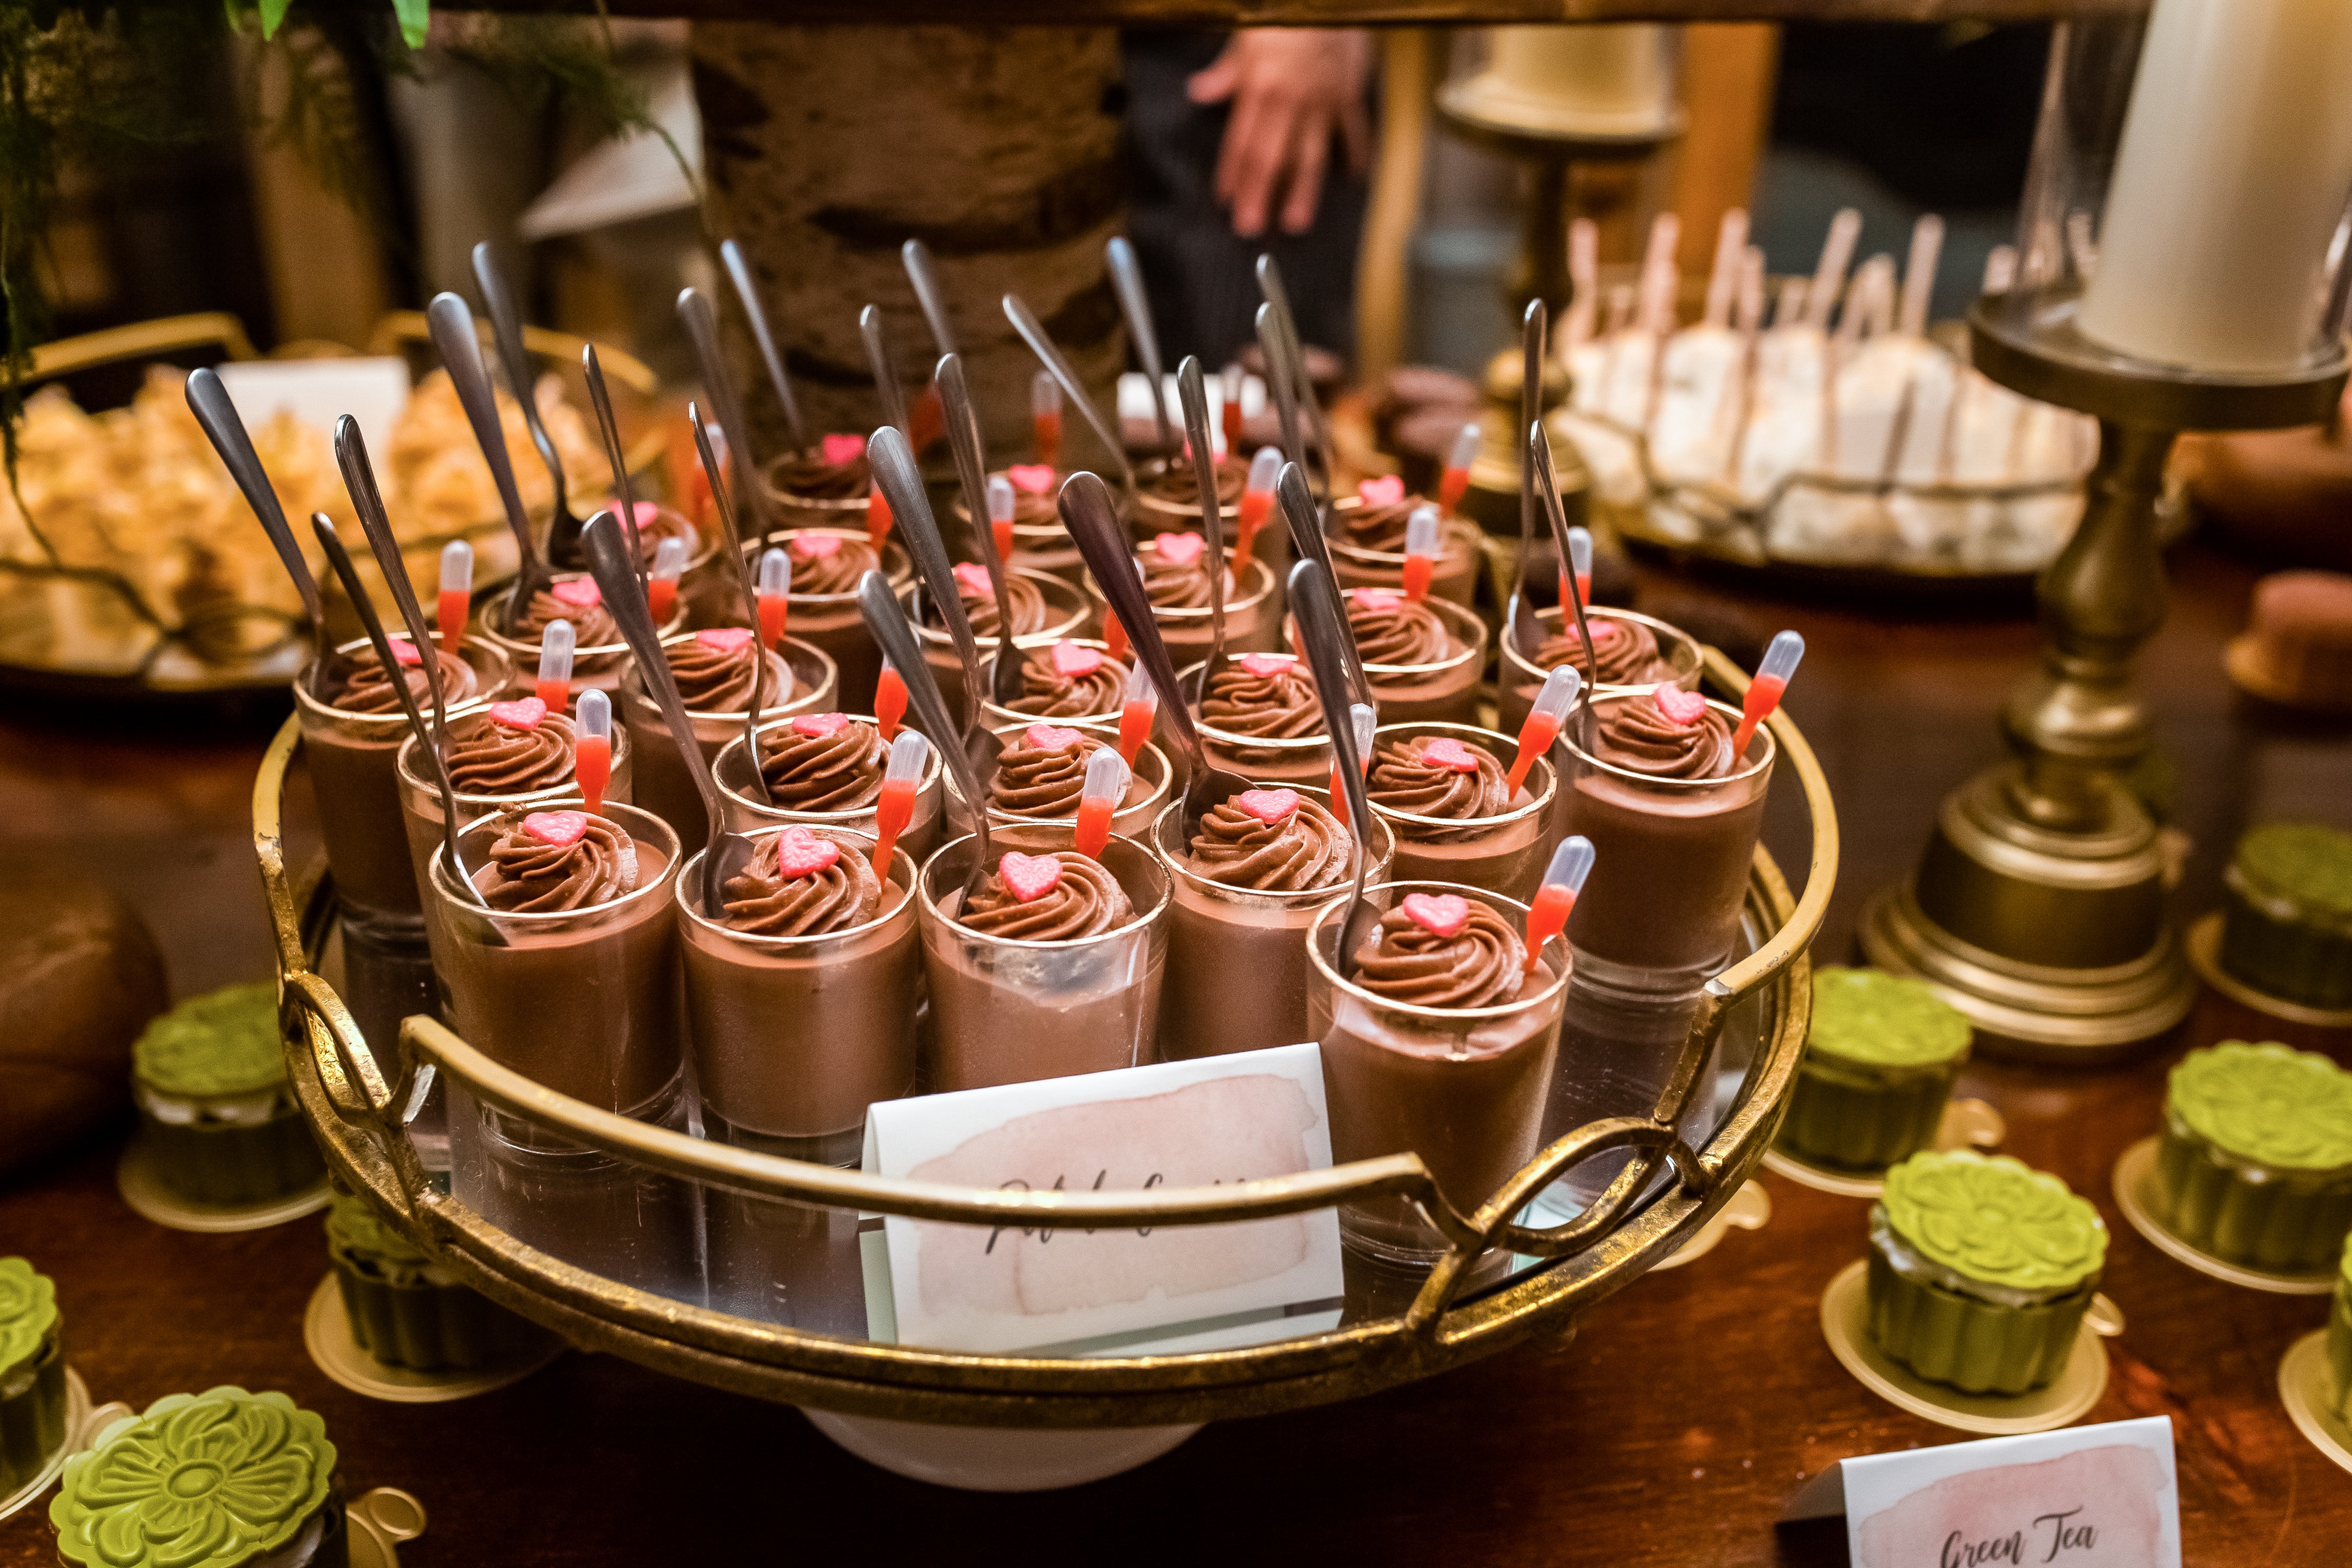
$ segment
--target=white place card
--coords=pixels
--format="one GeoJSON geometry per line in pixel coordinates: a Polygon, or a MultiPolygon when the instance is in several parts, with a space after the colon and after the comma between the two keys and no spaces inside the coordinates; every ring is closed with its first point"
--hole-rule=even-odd
{"type": "Polygon", "coordinates": [[[2181,1558],[2173,1434],[2168,1418],[2153,1417],[1845,1459],[1816,1478],[1792,1500],[1784,1519],[1845,1517],[1852,1563],[1861,1568],[2179,1568],[2181,1558]]]}
{"type": "MultiPolygon", "coordinates": [[[[997,1228],[868,1216],[863,1229],[870,1337],[878,1342],[985,1352],[1125,1355],[1223,1348],[1317,1331],[1337,1325],[1342,1288],[1337,1215],[1329,1208],[1244,1224],[1138,1229],[997,1228]]],[[[868,1111],[863,1170],[887,1176],[975,1187],[1111,1192],[1216,1185],[1328,1168],[1332,1159],[1318,1047],[1306,1045],[877,1103],[868,1111]]]]}
{"type": "Polygon", "coordinates": [[[394,431],[412,389],[407,362],[397,356],[292,360],[261,360],[224,363],[215,368],[241,418],[250,428],[258,428],[283,409],[331,438],[336,420],[345,413],[353,416],[379,475],[387,470],[394,431]]]}

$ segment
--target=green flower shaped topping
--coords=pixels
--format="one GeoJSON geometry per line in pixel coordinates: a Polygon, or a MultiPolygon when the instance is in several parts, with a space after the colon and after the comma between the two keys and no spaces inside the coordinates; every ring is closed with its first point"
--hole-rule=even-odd
{"type": "Polygon", "coordinates": [[[269,1089],[284,1081],[285,1066],[278,1031],[278,1006],[275,986],[265,983],[230,986],[184,1003],[151,1024],[133,1047],[134,1074],[151,1088],[165,1093],[195,1096],[249,1093],[269,1089]]]}
{"type": "Polygon", "coordinates": [[[1961,1152],[1918,1153],[1888,1171],[1882,1200],[1889,1222],[1902,1239],[1928,1259],[1975,1281],[2031,1291],[2066,1290],[2096,1274],[2102,1268],[2108,1235],[2095,1209],[2055,1176],[2033,1171],[2013,1157],[1961,1152]]]}
{"type": "Polygon", "coordinates": [[[2168,1075],[2167,1110],[2189,1131],[2229,1154],[2275,1168],[2326,1171],[2352,1166],[2352,1076],[2323,1055],[2294,1050],[2282,1044],[2231,1041],[2189,1053],[2168,1075]]]}
{"type": "Polygon", "coordinates": [[[1814,1010],[1807,1048],[1827,1056],[1862,1063],[1893,1066],[1922,1066],[1944,1062],[1966,1054],[1972,1036],[1969,1021],[1926,984],[1877,971],[1832,966],[1817,970],[1814,979],[1814,1010]]]}
{"type": "Polygon", "coordinates": [[[289,1544],[328,1499],[337,1457],[320,1415],[298,1409],[287,1395],[224,1386],[196,1395],[173,1394],[106,1429],[94,1450],[68,1459],[62,1489],[48,1510],[65,1559],[97,1568],[232,1568],[289,1544]]]}
{"type": "Polygon", "coordinates": [[[2256,889],[2288,900],[2311,912],[2341,918],[2352,915],[2352,833],[2313,824],[2274,823],[2254,827],[2241,838],[2234,857],[2237,869],[2256,889]]]}
{"type": "Polygon", "coordinates": [[[331,1199],[324,1225],[331,1249],[378,1266],[423,1266],[432,1262],[431,1257],[387,1224],[363,1198],[335,1194],[331,1199]]]}
{"type": "Polygon", "coordinates": [[[0,1377],[4,1377],[37,1354],[58,1321],[54,1284],[48,1278],[35,1271],[26,1258],[0,1258],[0,1377]]]}

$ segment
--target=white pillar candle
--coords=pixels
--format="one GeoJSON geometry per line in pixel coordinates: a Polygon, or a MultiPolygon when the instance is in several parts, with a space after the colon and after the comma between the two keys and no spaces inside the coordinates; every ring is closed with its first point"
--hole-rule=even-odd
{"type": "Polygon", "coordinates": [[[2145,38],[2097,242],[2097,262],[2078,317],[2083,333],[2116,350],[2162,363],[2210,371],[2248,372],[2285,369],[2307,357],[2320,325],[2329,242],[2352,195],[2352,4],[2345,0],[2156,0],[2145,38]]]}

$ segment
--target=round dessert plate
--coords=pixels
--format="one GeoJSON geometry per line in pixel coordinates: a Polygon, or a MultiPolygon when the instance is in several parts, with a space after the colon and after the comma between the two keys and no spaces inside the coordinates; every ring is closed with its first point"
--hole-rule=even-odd
{"type": "Polygon", "coordinates": [[[2122,1331],[2122,1313],[2103,1295],[2095,1297],[2083,1321],[2068,1363],[2048,1385],[2016,1396],[1974,1395],[1919,1378],[1885,1355],[1868,1333],[1867,1260],[1857,1259],[1836,1276],[1821,1300],[1821,1321],[1831,1350],[1846,1370],[1874,1394],[1902,1409],[1939,1425],[1983,1436],[2013,1436],[2055,1429],[2074,1423],[2096,1405],[2108,1381],[2108,1358],[2102,1340],[2122,1331]]]}
{"type": "Polygon", "coordinates": [[[504,1388],[535,1373],[561,1354],[565,1346],[558,1339],[516,1358],[488,1367],[425,1373],[384,1363],[366,1352],[352,1336],[335,1276],[331,1271],[314,1290],[304,1311],[303,1336],[307,1352],[319,1369],[338,1384],[368,1397],[392,1403],[418,1404],[455,1401],[504,1388]]]}
{"type": "Polygon", "coordinates": [[[908,1479],[961,1489],[1003,1492],[1046,1490],[1085,1484],[1138,1468],[1171,1451],[1202,1428],[1200,1423],[1135,1428],[1024,1429],[933,1425],[803,1408],[803,1413],[826,1437],[866,1462],[908,1479]]]}
{"type": "Polygon", "coordinates": [[[428,1522],[424,1506],[414,1495],[396,1488],[374,1488],[348,1504],[346,1513],[350,1568],[398,1568],[397,1545],[423,1535],[428,1522]]]}
{"type": "Polygon", "coordinates": [[[2226,997],[2280,1021],[2323,1028],[2352,1028],[2352,1009],[2315,1008],[2263,993],[2224,970],[2220,958],[2224,912],[2217,910],[2198,920],[2186,933],[2185,945],[2188,957],[2200,978],[2226,997]]]}
{"type": "Polygon", "coordinates": [[[2275,705],[2302,712],[2336,718],[2352,712],[2352,708],[2314,700],[2311,697],[2277,679],[2262,660],[2257,639],[2250,634],[2242,634],[2224,646],[2223,667],[2228,679],[2243,691],[2275,705]]]}
{"type": "Polygon", "coordinates": [[[2155,1213],[2158,1152],[2161,1136],[2153,1134],[2131,1145],[2116,1163],[2111,1179],[2118,1206],[2134,1229],[2160,1250],[2198,1271],[2235,1286],[2278,1294],[2315,1296],[2331,1292],[2337,1270],[2332,1264],[2317,1272],[2297,1275],[2273,1273],[2237,1265],[2206,1253],[2167,1227],[2155,1213]]]}
{"type": "MultiPolygon", "coordinates": [[[[1997,1109],[1985,1100],[1971,1098],[1947,1101],[1939,1121],[1934,1147],[1941,1152],[1970,1148],[1981,1152],[1994,1152],[2005,1140],[2006,1123],[1997,1109]]],[[[1814,1165],[1776,1146],[1765,1152],[1764,1167],[1801,1185],[1836,1195],[1875,1198],[1884,1189],[1884,1172],[1843,1172],[1814,1165]]]]}
{"type": "Polygon", "coordinates": [[[78,1372],[69,1366],[65,1371],[67,1404],[64,1426],[65,1439],[39,1473],[16,1491],[0,1500],[0,1520],[4,1520],[35,1502],[55,1481],[70,1456],[91,1447],[100,1429],[133,1412],[129,1405],[114,1402],[93,1407],[86,1385],[78,1372]]]}
{"type": "Polygon", "coordinates": [[[1750,1179],[1675,1252],[1653,1267],[1652,1272],[1668,1270],[1694,1261],[1710,1252],[1733,1227],[1755,1231],[1769,1224],[1773,1210],[1769,1194],[1761,1184],[1750,1179]]]}
{"type": "Polygon", "coordinates": [[[168,1228],[194,1233],[235,1233],[268,1228],[325,1209],[330,1200],[331,1191],[323,1173],[315,1184],[287,1196],[258,1205],[240,1206],[209,1205],[190,1201],[169,1190],[155,1174],[143,1141],[135,1137],[126,1148],[117,1168],[118,1188],[126,1204],[143,1217],[168,1228]]]}
{"type": "Polygon", "coordinates": [[[2347,1426],[2338,1410],[2330,1407],[2328,1400],[2330,1373],[2326,1351],[2327,1330],[2313,1330],[2292,1344],[2278,1367],[2278,1386],[2282,1402],[2295,1426],[2321,1452],[2345,1470],[2352,1471],[2352,1426],[2347,1426]]]}

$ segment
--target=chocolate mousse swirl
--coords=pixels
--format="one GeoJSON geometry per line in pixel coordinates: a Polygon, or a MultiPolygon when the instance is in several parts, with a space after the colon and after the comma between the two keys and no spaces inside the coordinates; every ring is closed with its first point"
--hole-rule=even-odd
{"type": "MultiPolygon", "coordinates": [[[[664,645],[664,651],[686,709],[694,713],[740,714],[749,710],[753,700],[754,653],[761,652],[752,638],[731,649],[714,648],[695,636],[664,645]]],[[[789,700],[791,678],[787,668],[776,654],[765,653],[766,668],[760,696],[763,707],[778,706],[789,700]]]]}
{"type": "Polygon", "coordinates": [[[611,614],[601,602],[583,606],[566,603],[543,587],[532,594],[524,618],[509,634],[518,641],[536,644],[549,625],[558,619],[569,620],[573,626],[576,649],[608,647],[621,640],[611,614]]]}
{"type": "Polygon", "coordinates": [[[1234,661],[1211,678],[1199,713],[1203,724],[1226,734],[1265,739],[1314,739],[1327,733],[1312,676],[1303,663],[1295,662],[1281,670],[1259,676],[1234,661]]]}
{"type": "Polygon", "coordinates": [[[978,890],[953,917],[958,923],[972,931],[1003,939],[1038,942],[1072,940],[1103,934],[1127,923],[1133,916],[1132,905],[1116,878],[1101,864],[1074,851],[1055,851],[1051,855],[1062,867],[1057,885],[1035,899],[1023,903],[1004,885],[1000,872],[991,871],[978,890]]]}
{"type": "MultiPolygon", "coordinates": [[[[1155,609],[1209,609],[1211,602],[1208,554],[1204,552],[1190,563],[1180,563],[1162,558],[1156,550],[1147,549],[1139,553],[1147,596],[1155,609]]],[[[1229,605],[1239,594],[1234,577],[1229,570],[1224,593],[1229,605]]]]}
{"type": "Polygon", "coordinates": [[[1517,999],[1523,985],[1525,952],[1521,938],[1493,909],[1470,900],[1468,922],[1453,937],[1439,936],[1413,921],[1400,909],[1381,917],[1374,940],[1367,943],[1354,982],[1364,989],[1391,1001],[1425,1007],[1466,1009],[1501,1005],[1517,999]]]}
{"type": "Polygon", "coordinates": [[[1657,692],[1646,692],[1609,704],[1592,742],[1592,752],[1602,761],[1626,770],[1662,778],[1699,779],[1720,777],[1733,771],[1729,745],[1732,725],[1721,712],[1711,707],[1689,723],[1677,723],[1658,707],[1657,692]]]}
{"type": "MultiPolygon", "coordinates": [[[[682,514],[667,508],[656,508],[638,519],[637,529],[641,567],[649,569],[656,562],[660,545],[667,538],[678,537],[685,540],[689,559],[701,550],[701,535],[691,521],[682,514]]],[[[618,517],[620,507],[615,500],[611,508],[618,517]]],[[[652,503],[640,502],[641,511],[652,503]]]]}
{"type": "Polygon", "coordinates": [[[1458,771],[1444,763],[1423,761],[1428,736],[1383,741],[1377,748],[1368,781],[1370,801],[1384,808],[1420,816],[1463,820],[1496,816],[1509,811],[1513,796],[1504,766],[1486,746],[1465,742],[1462,745],[1477,764],[1475,772],[1458,771]]]}
{"type": "MultiPolygon", "coordinates": [[[[994,810],[1017,816],[1046,820],[1075,818],[1080,803],[1088,759],[1104,742],[1082,736],[1061,747],[1034,746],[1024,734],[1016,731],[1009,738],[990,786],[991,804],[994,810]]],[[[1130,779],[1129,795],[1131,799],[1139,783],[1130,779]]]]}
{"type": "MultiPolygon", "coordinates": [[[[1034,634],[1045,626],[1046,613],[1042,593],[1035,584],[1016,574],[1007,579],[1007,596],[1013,616],[1013,634],[1016,638],[1034,634]]],[[[998,632],[997,607],[992,587],[984,585],[977,590],[960,582],[960,600],[975,637],[992,638],[998,632]]],[[[926,599],[925,624],[941,629],[939,616],[930,608],[926,599]]]]}
{"type": "Polygon", "coordinates": [[[464,795],[509,796],[532,794],[565,784],[573,779],[574,729],[567,716],[550,712],[530,730],[502,724],[488,713],[477,713],[453,724],[447,764],[453,788],[464,795]]]}
{"type": "Polygon", "coordinates": [[[786,455],[770,465],[767,477],[774,489],[791,496],[811,500],[851,500],[866,496],[872,486],[869,466],[863,452],[843,463],[827,460],[821,445],[786,455]]]}
{"type": "MultiPolygon", "coordinates": [[[[371,644],[349,656],[347,668],[329,705],[344,711],[373,714],[397,714],[401,710],[397,695],[371,644]]],[[[475,697],[478,680],[470,665],[436,647],[430,652],[438,663],[445,701],[453,705],[475,697]]],[[[419,709],[429,715],[431,691],[422,661],[415,665],[402,665],[402,675],[419,709]]]]}
{"type": "Polygon", "coordinates": [[[775,805],[792,810],[815,812],[853,811],[876,805],[887,770],[887,752],[873,725],[855,720],[828,736],[804,734],[785,721],[759,731],[761,769],[775,805]]]}
{"type": "Polygon", "coordinates": [[[800,534],[789,535],[785,547],[792,562],[791,596],[835,595],[854,593],[865,572],[879,568],[879,556],[868,541],[833,535],[800,534]],[[804,553],[803,542],[815,536],[836,540],[838,546],[823,554],[804,553]]]}
{"type": "Polygon", "coordinates": [[[1009,706],[1013,711],[1043,717],[1080,718],[1113,713],[1121,709],[1129,673],[1128,667],[1107,658],[1092,670],[1081,675],[1064,675],[1055,665],[1053,647],[1028,649],[1023,666],[1024,696],[1009,706]]]}
{"type": "MultiPolygon", "coordinates": [[[[1197,505],[1201,495],[1196,465],[1188,458],[1180,457],[1168,462],[1163,468],[1142,486],[1145,491],[1158,499],[1181,505],[1197,505]]],[[[1235,456],[1229,455],[1217,460],[1214,466],[1215,484],[1221,507],[1229,510],[1238,500],[1247,481],[1248,462],[1235,456]]]]}
{"type": "Polygon", "coordinates": [[[1562,664],[1572,664],[1580,672],[1604,684],[1636,685],[1661,679],[1665,676],[1654,634],[1643,625],[1587,616],[1594,641],[1594,658],[1589,667],[1572,615],[1563,630],[1547,637],[1538,648],[1534,663],[1547,671],[1562,664]]]}
{"type": "Polygon", "coordinates": [[[1017,527],[1059,526],[1061,521],[1058,507],[1058,490],[1063,475],[1057,472],[1052,484],[1044,492],[1034,492],[1016,485],[1014,489],[1014,511],[1013,521],[1017,527]]]}
{"type": "Polygon", "coordinates": [[[1348,619],[1362,661],[1369,666],[1421,666],[1439,663],[1454,655],[1458,646],[1426,603],[1381,595],[1369,599],[1359,594],[1349,594],[1348,619]]]}
{"type": "Polygon", "coordinates": [[[771,835],[758,845],[747,870],[725,882],[722,925],[748,934],[778,937],[810,936],[845,930],[872,921],[881,903],[881,885],[864,847],[854,840],[813,829],[812,836],[833,844],[839,853],[832,865],[804,875],[786,877],[780,872],[777,861],[782,835],[771,835]]]}
{"type": "Polygon", "coordinates": [[[636,889],[640,874],[635,841],[622,826],[604,816],[589,816],[581,837],[566,845],[549,844],[532,836],[520,818],[509,823],[488,848],[488,865],[475,877],[491,908],[509,913],[562,912],[607,902],[636,889]]]}
{"type": "Polygon", "coordinates": [[[1280,823],[1269,824],[1242,810],[1233,800],[1222,803],[1205,814],[1192,844],[1192,868],[1217,883],[1265,892],[1303,892],[1336,885],[1351,874],[1355,842],[1351,834],[1322,805],[1301,797],[1295,810],[1280,823]]]}
{"type": "Polygon", "coordinates": [[[1404,550],[1408,522],[1412,511],[1433,502],[1420,495],[1409,495],[1398,501],[1381,505],[1364,504],[1333,509],[1341,539],[1348,544],[1365,550],[1401,554],[1404,550]]]}

